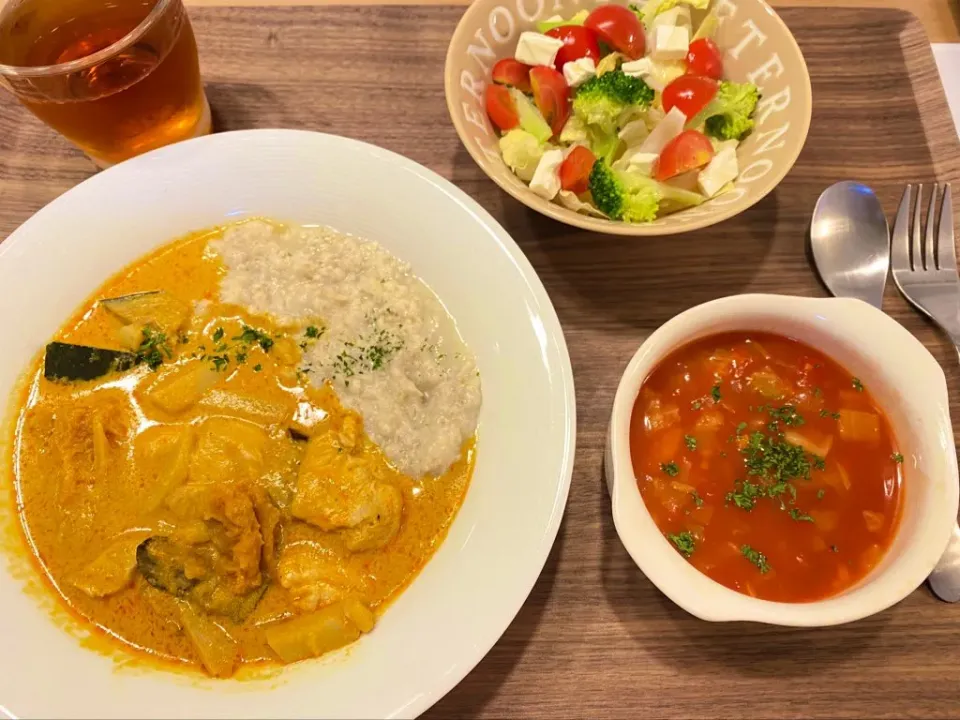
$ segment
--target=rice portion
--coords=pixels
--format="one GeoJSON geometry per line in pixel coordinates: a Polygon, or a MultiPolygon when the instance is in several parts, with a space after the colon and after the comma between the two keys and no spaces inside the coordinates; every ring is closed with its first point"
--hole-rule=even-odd
{"type": "Polygon", "coordinates": [[[321,335],[307,344],[301,366],[315,387],[331,382],[343,405],[361,414],[367,433],[399,470],[413,477],[441,474],[459,457],[463,443],[475,432],[481,401],[481,384],[475,361],[438,298],[410,269],[378,244],[324,228],[304,227],[281,228],[261,221],[251,221],[230,227],[221,239],[210,242],[210,248],[219,255],[227,271],[221,281],[221,300],[248,308],[251,312],[272,315],[280,324],[302,328],[315,324],[321,335]]]}

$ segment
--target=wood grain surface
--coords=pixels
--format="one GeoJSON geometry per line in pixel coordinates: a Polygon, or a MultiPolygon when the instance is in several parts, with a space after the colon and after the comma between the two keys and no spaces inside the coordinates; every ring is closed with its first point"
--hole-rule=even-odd
{"type": "MultiPolygon", "coordinates": [[[[960,605],[941,604],[923,587],[894,608],[857,624],[822,630],[791,630],[744,624],[709,624],[693,619],[662,596],[637,570],[615,535],[600,474],[606,421],[620,374],[635,349],[661,323],[693,305],[724,295],[755,291],[815,296],[825,295],[809,265],[806,237],[809,217],[818,194],[834,180],[855,179],[871,184],[892,216],[904,182],[960,181],[960,150],[925,34],[917,19],[900,11],[832,9],[828,12],[783,11],[809,62],[815,101],[810,138],[796,166],[773,194],[744,214],[711,229],[671,238],[636,240],[578,232],[526,210],[482,176],[452,131],[442,96],[444,47],[462,10],[436,7],[196,8],[192,12],[217,129],[289,126],[345,134],[396,150],[436,170],[472,195],[502,222],[533,262],[552,298],[566,333],[577,384],[578,446],[572,491],[556,545],[532,594],[508,630],[479,666],[428,714],[432,717],[780,718],[960,717],[960,605]]],[[[88,161],[5,97],[0,98],[0,238],[51,199],[92,173],[88,161]]],[[[885,308],[928,346],[947,371],[955,418],[960,418],[960,367],[951,345],[901,300],[890,285],[885,308]]]]}
{"type": "MultiPolygon", "coordinates": [[[[960,0],[842,0],[841,5],[871,8],[900,9],[914,13],[926,30],[931,42],[960,42],[960,0]]],[[[470,0],[185,0],[192,7],[229,6],[277,6],[300,5],[312,6],[331,5],[448,5],[469,4],[470,0]]],[[[827,0],[771,0],[771,4],[778,8],[793,7],[803,7],[816,8],[811,12],[822,12],[823,6],[830,4],[827,0]]]]}

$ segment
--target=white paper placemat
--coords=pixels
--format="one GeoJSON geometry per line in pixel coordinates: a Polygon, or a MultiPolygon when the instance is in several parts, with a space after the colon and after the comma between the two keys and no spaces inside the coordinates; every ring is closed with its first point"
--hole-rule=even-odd
{"type": "Polygon", "coordinates": [[[932,45],[935,58],[949,105],[958,134],[960,134],[960,43],[940,43],[932,45]]]}

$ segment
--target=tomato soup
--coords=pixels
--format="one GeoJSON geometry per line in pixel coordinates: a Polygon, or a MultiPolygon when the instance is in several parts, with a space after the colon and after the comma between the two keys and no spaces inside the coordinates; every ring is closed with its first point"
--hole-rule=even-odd
{"type": "Polygon", "coordinates": [[[678,349],[659,364],[643,384],[634,407],[630,428],[632,462],[644,502],[661,532],[692,565],[721,584],[754,597],[783,602],[811,602],[839,593],[857,582],[879,562],[895,535],[902,503],[902,458],[888,423],[866,385],[824,354],[792,339],[765,333],[728,333],[704,338],[678,349]]]}

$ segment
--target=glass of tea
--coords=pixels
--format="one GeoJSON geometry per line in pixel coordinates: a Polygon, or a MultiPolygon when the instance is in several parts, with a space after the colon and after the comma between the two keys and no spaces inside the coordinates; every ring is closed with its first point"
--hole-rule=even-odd
{"type": "Polygon", "coordinates": [[[211,132],[210,109],[201,83],[195,38],[181,0],[6,0],[0,0],[0,83],[6,86],[28,110],[83,150],[101,168],[158,147],[211,132]]]}

